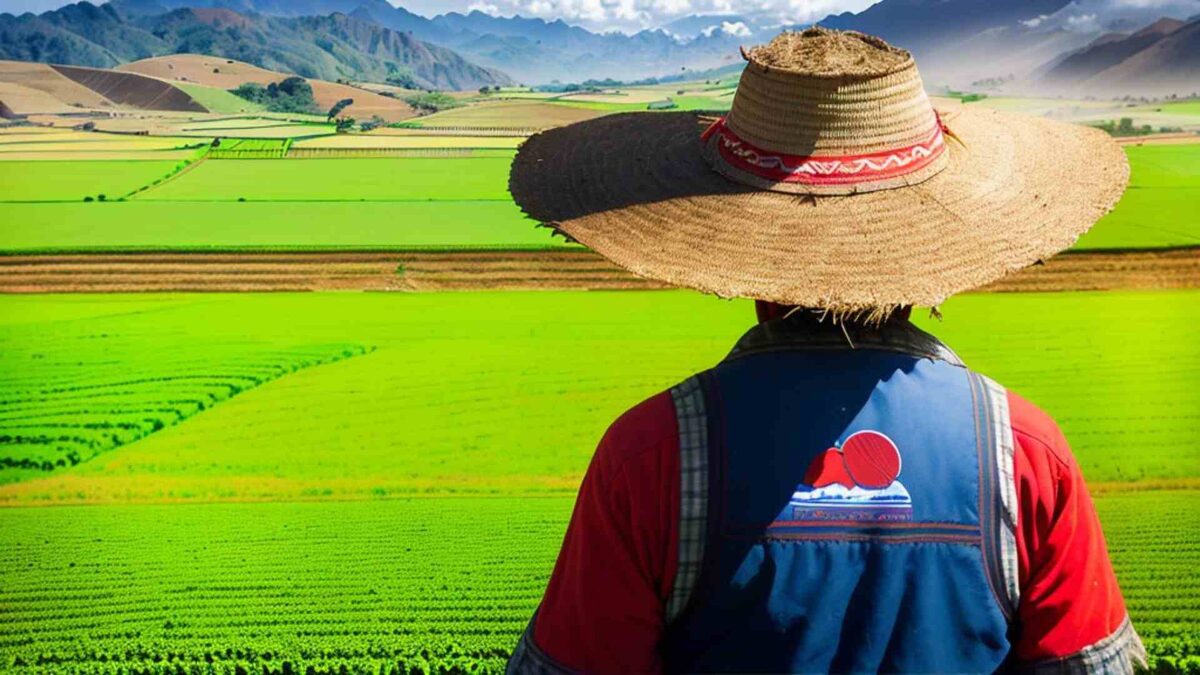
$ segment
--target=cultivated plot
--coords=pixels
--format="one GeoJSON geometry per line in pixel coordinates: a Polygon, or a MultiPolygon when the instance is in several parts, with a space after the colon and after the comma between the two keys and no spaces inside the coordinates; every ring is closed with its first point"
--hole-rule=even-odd
{"type": "Polygon", "coordinates": [[[507,189],[507,177],[512,154],[503,157],[463,158],[412,158],[280,160],[235,160],[206,162],[177,179],[138,196],[139,200],[170,201],[314,201],[411,201],[468,200],[511,201],[507,189]]]}
{"type": "Polygon", "coordinates": [[[448,110],[410,121],[411,126],[420,127],[506,128],[529,129],[544,129],[602,116],[606,111],[589,108],[582,104],[576,106],[536,101],[497,101],[448,110]]]}
{"type": "MultiPolygon", "coordinates": [[[[193,370],[203,370],[200,347],[232,335],[249,355],[285,343],[289,349],[354,344],[371,353],[286,376],[74,469],[0,488],[0,500],[110,501],[116,494],[151,499],[213,496],[262,475],[272,476],[272,496],[287,500],[314,489],[342,497],[428,493],[535,493],[572,490],[604,426],[623,410],[720,359],[753,318],[750,303],[721,301],[690,293],[467,293],[412,295],[300,295],[128,296],[45,296],[0,298],[4,316],[48,316],[44,324],[27,321],[0,332],[0,372],[22,381],[21,390],[57,410],[58,400],[36,395],[68,375],[59,365],[75,359],[83,378],[93,358],[123,377],[162,379],[163,368],[135,355],[188,351],[193,370]],[[111,316],[55,321],[57,312],[112,303],[111,316]]],[[[1200,291],[1130,293],[1002,294],[967,296],[946,303],[944,323],[931,325],[969,364],[1041,406],[1059,420],[1089,481],[1116,485],[1137,480],[1174,484],[1200,479],[1200,394],[1192,385],[1200,375],[1200,291]],[[1125,321],[1130,307],[1137,307],[1139,322],[1125,321]],[[1114,348],[1137,343],[1137,351],[1114,348]]],[[[216,352],[210,370],[219,375],[226,360],[216,352]]],[[[177,398],[168,387],[158,390],[167,399],[177,398]]]]}
{"type": "Polygon", "coordinates": [[[0,203],[0,221],[16,225],[0,228],[0,250],[12,252],[147,250],[293,250],[505,248],[509,249],[554,248],[568,245],[524,216],[512,201],[209,201],[205,202],[147,201],[141,199],[117,203],[0,203]]]}
{"type": "MultiPolygon", "coordinates": [[[[0,162],[0,202],[81,202],[84,198],[100,199],[101,194],[106,199],[116,199],[171,173],[180,163],[173,161],[132,161],[6,161],[0,162]]],[[[26,225],[16,213],[8,210],[14,205],[0,206],[0,213],[7,214],[5,231],[19,230],[26,225]]]]}
{"type": "Polygon", "coordinates": [[[426,135],[370,134],[339,135],[300,140],[293,145],[297,148],[338,148],[345,149],[368,148],[467,148],[492,149],[515,149],[524,141],[524,137],[512,136],[426,135]]]}
{"type": "Polygon", "coordinates": [[[9,129],[0,129],[0,161],[93,160],[171,160],[189,159],[195,155],[195,150],[203,145],[203,139],[197,139],[155,136],[132,136],[74,131],[67,129],[51,129],[40,127],[16,127],[9,129]]]}
{"type": "Polygon", "coordinates": [[[242,98],[224,89],[183,82],[174,82],[175,86],[182,90],[211,112],[223,114],[235,113],[258,112],[264,110],[265,106],[242,98]]]}
{"type": "Polygon", "coordinates": [[[1138,248],[1158,246],[1200,246],[1200,144],[1126,146],[1131,166],[1131,183],[1115,210],[1080,239],[1077,248],[1086,249],[1111,248],[1138,248]]]}
{"type": "MultiPolygon", "coordinates": [[[[221,503],[183,507],[155,505],[0,509],[0,568],[7,582],[0,594],[7,618],[0,630],[8,672],[39,673],[101,668],[197,668],[218,673],[273,668],[390,672],[392,668],[499,672],[540,599],[571,510],[572,498],[497,498],[493,497],[309,503],[221,503]]],[[[1158,666],[1178,664],[1198,647],[1194,608],[1171,601],[1200,593],[1200,575],[1189,562],[1199,552],[1190,534],[1200,513],[1189,492],[1105,494],[1096,500],[1129,609],[1158,666]]]]}

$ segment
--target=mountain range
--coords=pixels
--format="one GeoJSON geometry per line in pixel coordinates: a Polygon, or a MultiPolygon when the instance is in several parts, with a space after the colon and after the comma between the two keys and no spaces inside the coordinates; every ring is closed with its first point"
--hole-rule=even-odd
{"type": "Polygon", "coordinates": [[[453,12],[427,18],[390,4],[387,0],[113,0],[109,4],[118,7],[123,14],[149,16],[186,7],[223,8],[247,15],[256,14],[285,17],[325,16],[337,12],[452,49],[475,63],[503,71],[523,83],[543,83],[555,80],[577,82],[593,78],[637,79],[687,68],[711,68],[736,60],[738,41],[747,37],[746,32],[732,29],[735,34],[720,29],[720,20],[711,21],[714,30],[682,38],[662,29],[642,31],[632,35],[617,32],[597,33],[559,20],[547,21],[538,18],[498,17],[477,10],[465,14],[453,12]]]}
{"type": "Polygon", "coordinates": [[[1067,53],[1047,64],[1037,74],[1037,82],[1067,95],[1082,93],[1105,95],[1154,94],[1200,91],[1200,18],[1188,22],[1176,19],[1164,18],[1131,33],[1105,33],[1085,46],[1067,53]]]}
{"type": "Polygon", "coordinates": [[[1000,2],[981,0],[883,0],[860,13],[830,16],[820,24],[876,34],[915,53],[927,84],[966,88],[981,82],[1004,82],[1009,90],[1045,95],[1143,95],[1186,94],[1200,89],[1200,70],[1195,63],[1200,51],[1191,30],[1182,30],[1200,15],[1200,0],[1169,0],[1153,3],[1131,3],[1114,0],[1019,0],[1000,2]],[[1188,21],[1162,18],[1164,14],[1193,18],[1188,21]],[[1152,52],[1141,52],[1163,40],[1152,52]],[[1116,68],[1128,59],[1130,64],[1116,68]]]}
{"type": "MultiPolygon", "coordinates": [[[[763,11],[683,16],[657,28],[633,33],[598,33],[558,20],[495,16],[479,11],[424,17],[382,0],[114,0],[99,7],[83,2],[39,15],[0,15],[0,57],[105,66],[147,56],[187,51],[225,56],[311,77],[379,80],[410,73],[415,85],[439,88],[472,88],[486,84],[572,82],[594,79],[635,80],[739,66],[738,47],[766,41],[781,29],[776,18],[763,11]]],[[[1104,0],[882,0],[860,12],[829,15],[819,24],[876,34],[915,53],[927,84],[934,88],[964,88],[983,83],[1003,83],[1007,89],[1049,94],[1102,95],[1188,93],[1198,87],[1194,21],[1200,14],[1200,0],[1157,0],[1153,3],[1104,0]],[[1180,18],[1155,24],[1163,15],[1180,18]]]]}
{"type": "Polygon", "coordinates": [[[38,15],[0,15],[0,58],[101,67],[109,67],[152,56],[179,53],[209,54],[248,62],[265,68],[326,80],[349,79],[384,81],[390,76],[407,75],[418,86],[441,89],[468,89],[488,85],[510,84],[512,80],[502,72],[474,64],[448,48],[421,41],[409,33],[393,30],[372,22],[342,14],[302,16],[271,16],[256,12],[244,14],[224,8],[186,7],[167,9],[149,0],[119,0],[100,6],[82,2],[38,15]]]}

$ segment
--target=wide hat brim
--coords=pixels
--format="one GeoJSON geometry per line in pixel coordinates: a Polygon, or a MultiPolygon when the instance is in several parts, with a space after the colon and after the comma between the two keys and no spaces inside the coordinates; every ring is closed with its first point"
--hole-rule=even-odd
{"type": "Polygon", "coordinates": [[[939,112],[949,130],[949,162],[941,172],[915,185],[844,196],[815,196],[778,192],[742,185],[716,173],[703,156],[699,135],[710,120],[693,113],[629,113],[609,116],[543,132],[526,140],[514,160],[509,187],[516,201],[530,217],[553,226],[637,275],[728,297],[745,297],[849,313],[883,311],[906,305],[936,306],[955,293],[986,284],[1065,249],[1117,203],[1128,181],[1128,163],[1122,149],[1101,130],[1017,114],[962,106],[939,112]]]}

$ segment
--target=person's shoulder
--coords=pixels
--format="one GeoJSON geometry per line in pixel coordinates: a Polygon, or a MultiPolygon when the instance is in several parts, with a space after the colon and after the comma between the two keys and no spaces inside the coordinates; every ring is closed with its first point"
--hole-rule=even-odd
{"type": "Polygon", "coordinates": [[[678,427],[676,422],[674,402],[670,391],[666,390],[648,398],[629,409],[617,418],[609,427],[598,446],[594,461],[607,470],[614,471],[634,459],[650,453],[663,453],[678,452],[678,427]]]}
{"type": "Polygon", "coordinates": [[[1056,421],[1047,413],[1034,404],[1013,391],[1008,390],[1007,395],[1009,405],[1010,423],[1017,445],[1028,455],[1043,455],[1064,466],[1072,466],[1075,461],[1065,437],[1056,421]]]}

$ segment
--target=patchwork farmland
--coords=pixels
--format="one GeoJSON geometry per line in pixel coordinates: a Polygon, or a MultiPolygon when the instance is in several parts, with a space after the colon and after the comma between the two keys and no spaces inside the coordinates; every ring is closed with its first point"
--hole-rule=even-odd
{"type": "MultiPolygon", "coordinates": [[[[241,81],[273,82],[283,75],[209,57],[174,56],[137,62],[121,70],[166,83],[207,111],[147,112],[96,94],[81,113],[55,96],[83,97],[75,80],[0,64],[22,76],[28,124],[0,128],[0,445],[0,668],[6,672],[497,672],[535,609],[571,511],[574,492],[605,424],[630,405],[717,361],[752,320],[751,306],[682,292],[595,292],[655,288],[527,220],[507,194],[507,166],[524,137],[541,129],[670,100],[676,109],[723,110],[732,98],[731,79],[560,95],[516,89],[456,96],[463,105],[417,118],[394,87],[325,83],[313,88],[331,101],[344,94],[387,109],[392,125],[340,134],[323,116],[264,112],[227,92],[241,81]],[[395,293],[285,293],[306,290],[369,290],[395,293]]],[[[1200,143],[1127,145],[1133,184],[1120,205],[1064,256],[942,306],[943,321],[919,318],[975,366],[1043,406],[1061,422],[1090,484],[1131,613],[1161,673],[1200,669],[1200,550],[1192,533],[1200,523],[1200,393],[1200,143]]],[[[987,100],[979,104],[1057,115],[1070,106],[1100,120],[1110,109],[1063,101],[987,100]]],[[[1196,115],[1185,104],[1137,112],[1150,119],[1196,115]]]]}

